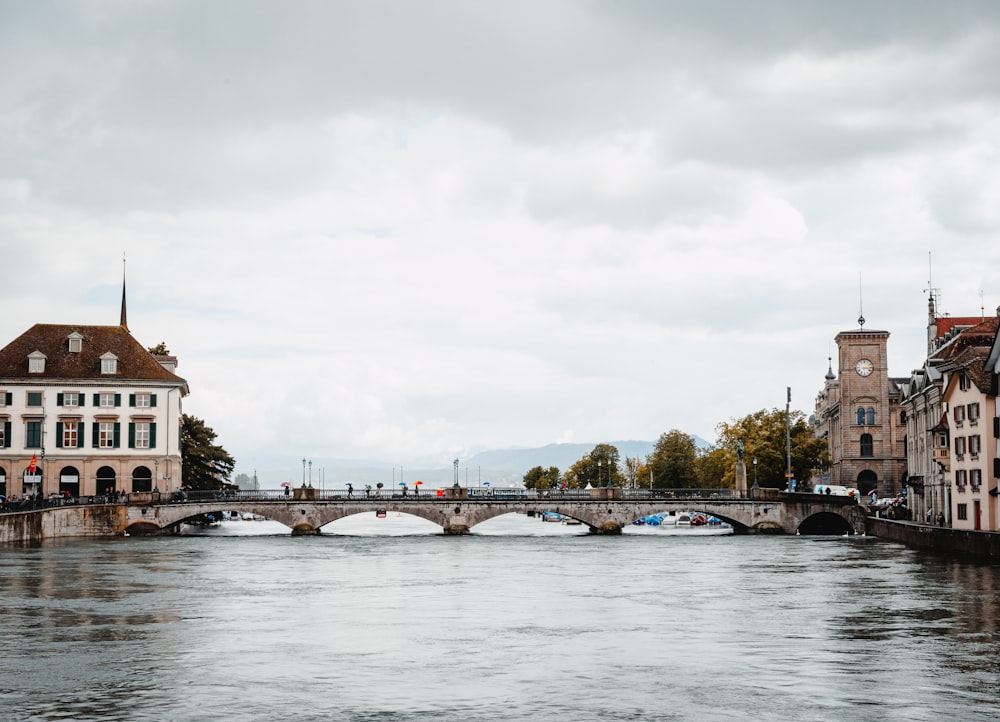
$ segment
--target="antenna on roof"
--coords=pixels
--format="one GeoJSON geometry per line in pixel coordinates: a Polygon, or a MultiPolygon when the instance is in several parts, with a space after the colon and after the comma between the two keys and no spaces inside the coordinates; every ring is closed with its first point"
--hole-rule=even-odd
{"type": "Polygon", "coordinates": [[[863,315],[863,287],[861,281],[861,274],[859,271],[859,315],[858,319],[859,327],[863,329],[865,323],[865,319],[863,315]]]}
{"type": "Polygon", "coordinates": [[[984,293],[982,289],[979,292],[981,304],[981,322],[985,321],[985,310],[983,296],[984,298],[984,293]]]}
{"type": "Polygon", "coordinates": [[[125,267],[126,259],[123,251],[123,276],[122,295],[121,306],[120,325],[124,330],[128,331],[126,311],[126,295],[125,272],[125,267]]]}
{"type": "Polygon", "coordinates": [[[939,302],[939,289],[933,288],[932,277],[931,252],[928,252],[928,286],[925,292],[928,293],[929,300],[929,304],[932,308],[932,312],[936,315],[937,309],[939,302]]]}

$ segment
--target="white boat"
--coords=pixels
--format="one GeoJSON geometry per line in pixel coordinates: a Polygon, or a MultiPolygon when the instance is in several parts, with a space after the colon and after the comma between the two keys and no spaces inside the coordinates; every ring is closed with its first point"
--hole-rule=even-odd
{"type": "Polygon", "coordinates": [[[690,512],[678,512],[676,518],[675,525],[678,527],[692,527],[692,520],[694,515],[690,512]]]}

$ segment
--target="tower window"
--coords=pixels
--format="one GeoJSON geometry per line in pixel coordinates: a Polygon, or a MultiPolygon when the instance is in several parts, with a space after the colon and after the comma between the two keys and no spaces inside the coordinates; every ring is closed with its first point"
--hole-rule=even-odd
{"type": "Polygon", "coordinates": [[[857,425],[865,425],[865,411],[863,407],[858,407],[857,412],[857,425]]]}
{"type": "Polygon", "coordinates": [[[869,407],[867,410],[867,425],[875,425],[875,411],[873,407],[869,407]]]}
{"type": "Polygon", "coordinates": [[[873,439],[872,435],[867,433],[861,435],[860,442],[860,457],[873,457],[873,439]]]}

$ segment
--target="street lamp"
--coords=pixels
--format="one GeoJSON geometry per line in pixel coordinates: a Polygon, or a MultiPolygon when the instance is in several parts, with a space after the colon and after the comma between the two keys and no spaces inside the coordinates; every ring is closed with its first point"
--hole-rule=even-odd
{"type": "Polygon", "coordinates": [[[755,455],[752,460],[752,463],[754,471],[754,488],[758,488],[757,477],[757,468],[758,460],[755,455]]]}

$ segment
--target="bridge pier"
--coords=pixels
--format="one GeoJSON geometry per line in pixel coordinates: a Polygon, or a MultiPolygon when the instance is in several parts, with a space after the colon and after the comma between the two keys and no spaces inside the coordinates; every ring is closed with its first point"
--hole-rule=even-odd
{"type": "Polygon", "coordinates": [[[320,533],[319,529],[308,523],[304,522],[297,523],[291,529],[291,536],[300,536],[319,535],[320,533]]]}
{"type": "Polygon", "coordinates": [[[446,535],[469,535],[471,532],[470,527],[464,524],[452,524],[443,527],[443,533],[446,535]]]}

